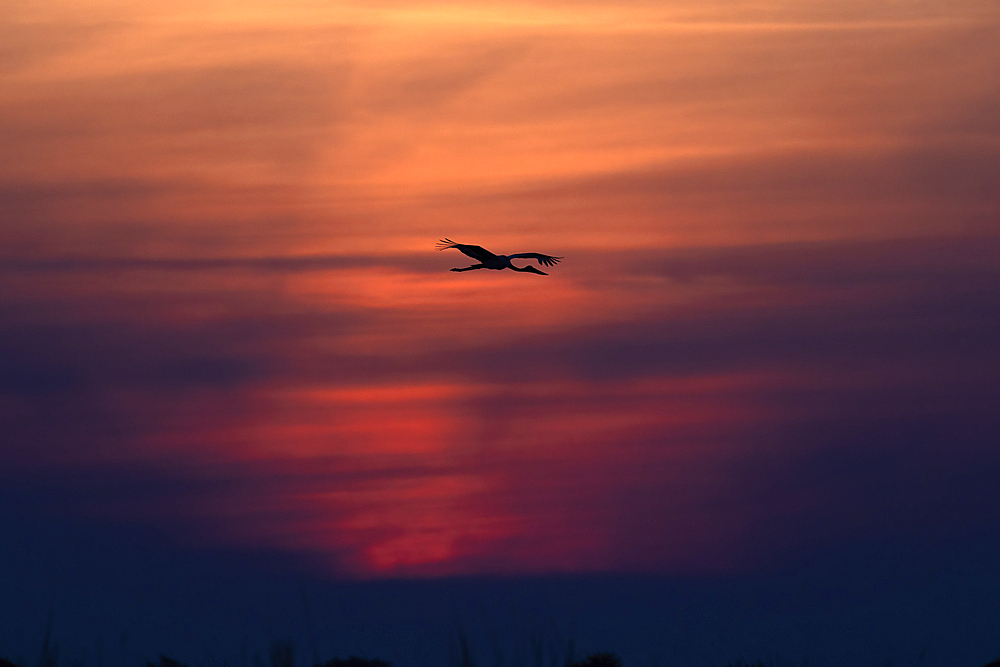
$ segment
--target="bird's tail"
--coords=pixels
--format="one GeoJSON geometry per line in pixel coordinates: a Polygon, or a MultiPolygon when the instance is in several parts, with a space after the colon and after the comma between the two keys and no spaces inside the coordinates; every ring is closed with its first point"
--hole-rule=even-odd
{"type": "Polygon", "coordinates": [[[460,245],[447,238],[444,238],[437,243],[437,250],[442,250],[455,247],[458,245],[460,245]]]}

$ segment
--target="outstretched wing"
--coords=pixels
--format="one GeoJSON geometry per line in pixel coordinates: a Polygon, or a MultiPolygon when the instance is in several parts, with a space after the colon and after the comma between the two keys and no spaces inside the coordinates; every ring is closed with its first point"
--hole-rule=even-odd
{"type": "Polygon", "coordinates": [[[539,253],[520,253],[516,254],[508,255],[509,258],[524,258],[535,259],[543,266],[552,266],[559,262],[563,258],[561,257],[552,256],[539,253]]]}
{"type": "Polygon", "coordinates": [[[453,248],[457,249],[464,254],[483,263],[497,256],[480,246],[473,245],[459,244],[454,242],[446,238],[438,242],[437,247],[438,250],[453,248]]]}

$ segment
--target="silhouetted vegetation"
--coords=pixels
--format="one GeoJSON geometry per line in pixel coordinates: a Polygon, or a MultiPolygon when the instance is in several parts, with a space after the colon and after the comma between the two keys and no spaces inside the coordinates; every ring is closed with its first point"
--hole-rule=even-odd
{"type": "MultiPolygon", "coordinates": [[[[741,658],[734,662],[728,664],[724,667],[774,667],[774,663],[770,661],[766,662],[758,660],[756,663],[750,663],[746,662],[741,658]]],[[[803,659],[800,667],[808,667],[809,663],[808,659],[803,659]]]]}
{"type": "Polygon", "coordinates": [[[53,620],[52,613],[50,612],[45,631],[41,655],[39,659],[38,667],[57,667],[58,663],[58,647],[51,643],[52,624],[53,620]]]}
{"type": "Polygon", "coordinates": [[[294,667],[294,651],[292,642],[289,640],[284,641],[276,641],[272,643],[270,654],[270,663],[271,667],[294,667]]]}
{"type": "MultiPolygon", "coordinates": [[[[573,643],[571,639],[562,667],[625,667],[622,658],[614,652],[600,652],[592,653],[579,660],[573,660],[573,643]]],[[[325,662],[316,662],[312,667],[392,667],[392,663],[383,659],[349,655],[345,658],[333,658],[325,662]]],[[[290,640],[272,642],[270,653],[270,667],[295,667],[294,648],[290,640]]],[[[58,647],[51,642],[51,619],[45,633],[41,652],[37,664],[31,667],[58,667],[58,647]]],[[[465,635],[461,631],[457,634],[460,654],[459,662],[462,667],[476,667],[476,661],[465,635]]],[[[157,662],[147,661],[145,667],[190,667],[187,664],[161,654],[157,662]]],[[[774,667],[774,663],[761,661],[747,662],[741,658],[727,664],[723,667],[774,667]]],[[[0,657],[0,667],[26,667],[4,657],[0,657]]],[[[984,667],[1000,667],[1000,658],[981,666],[984,667]]],[[[537,651],[535,656],[538,667],[542,666],[542,653],[537,651]]],[[[260,667],[264,667],[264,663],[257,657],[254,663],[260,667]]],[[[809,661],[804,659],[801,667],[808,667],[809,661]]],[[[559,661],[553,661],[552,666],[558,665],[559,661]]],[[[917,663],[922,661],[923,653],[917,663]]],[[[226,667],[229,663],[222,663],[226,667]]]]}
{"type": "Polygon", "coordinates": [[[382,659],[361,657],[350,654],[347,658],[334,658],[320,665],[316,665],[316,667],[391,667],[391,663],[382,659]]]}
{"type": "MultiPolygon", "coordinates": [[[[566,663],[564,667],[624,667],[622,659],[614,652],[601,652],[592,654],[581,660],[566,663]]],[[[391,667],[391,663],[385,660],[350,655],[346,658],[334,658],[324,663],[318,663],[313,667],[391,667]]],[[[146,667],[189,667],[185,664],[161,654],[158,662],[147,661],[146,667]]],[[[739,659],[724,666],[726,667],[772,667],[771,663],[760,661],[749,663],[739,659]]],[[[286,662],[292,654],[288,652],[291,647],[290,643],[283,643],[279,652],[272,651],[272,659],[276,658],[286,662]]],[[[0,667],[24,667],[24,666],[0,656],[0,667]]],[[[39,662],[41,667],[44,660],[54,659],[58,656],[55,651],[45,652],[39,662]]],[[[982,666],[983,667],[1000,667],[1000,658],[982,666]]],[[[803,667],[808,666],[808,661],[803,661],[803,667]]]]}
{"type": "MultiPolygon", "coordinates": [[[[613,652],[599,652],[588,655],[585,659],[565,663],[565,667],[625,667],[622,658],[613,652]]],[[[313,667],[392,667],[391,662],[380,659],[350,655],[346,658],[334,658],[323,663],[317,663],[313,667]]],[[[272,647],[271,655],[272,663],[271,667],[294,667],[293,659],[294,655],[291,642],[276,642],[272,647]]],[[[47,635],[37,667],[58,667],[58,653],[49,643],[49,636],[47,635]]],[[[158,662],[146,661],[146,667],[189,667],[188,665],[164,655],[160,655],[158,662]]],[[[754,662],[745,662],[742,658],[728,664],[724,667],[772,667],[772,663],[760,661],[754,662]]],[[[7,658],[0,657],[0,667],[25,667],[7,658]]],[[[999,658],[981,667],[1000,667],[999,658]]],[[[470,666],[476,664],[467,651],[464,656],[470,666]]],[[[803,660],[803,667],[807,667],[809,661],[803,660]]]]}
{"type": "MultiPolygon", "coordinates": [[[[385,660],[350,655],[346,658],[334,658],[324,663],[318,663],[313,667],[391,667],[391,663],[385,660]]],[[[293,664],[294,653],[291,642],[276,642],[272,645],[271,656],[272,663],[270,667],[287,667],[293,664]]],[[[158,663],[147,661],[146,667],[188,667],[188,665],[161,654],[158,663]]],[[[0,663],[0,667],[19,667],[5,660],[6,664],[0,663]]]]}
{"type": "Polygon", "coordinates": [[[572,662],[568,662],[566,667],[623,667],[622,659],[616,654],[612,652],[599,652],[594,653],[579,661],[572,662]]]}
{"type": "Polygon", "coordinates": [[[163,655],[160,655],[158,664],[148,661],[146,667],[188,667],[187,665],[178,661],[163,655]]]}

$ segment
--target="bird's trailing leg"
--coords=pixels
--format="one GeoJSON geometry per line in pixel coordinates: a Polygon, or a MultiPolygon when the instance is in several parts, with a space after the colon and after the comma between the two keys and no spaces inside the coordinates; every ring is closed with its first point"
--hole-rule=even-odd
{"type": "Polygon", "coordinates": [[[452,268],[451,271],[456,272],[462,272],[477,269],[487,268],[483,264],[479,264],[463,268],[452,268]]]}

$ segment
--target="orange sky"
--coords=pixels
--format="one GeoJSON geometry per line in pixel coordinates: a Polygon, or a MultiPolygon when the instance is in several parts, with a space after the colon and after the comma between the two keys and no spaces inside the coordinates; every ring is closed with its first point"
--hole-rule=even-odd
{"type": "MultiPolygon", "coordinates": [[[[85,2],[0,2],[0,242],[5,384],[0,396],[0,423],[13,430],[5,462],[19,470],[137,471],[166,480],[163,495],[125,502],[112,483],[81,505],[84,514],[165,525],[185,539],[307,551],[334,572],[369,575],[606,570],[682,571],[733,568],[755,559],[734,547],[762,531],[799,532],[778,550],[868,531],[882,497],[844,509],[854,477],[830,478],[790,516],[784,504],[806,492],[794,484],[770,495],[753,478],[808,468],[831,451],[867,472],[858,440],[925,416],[965,423],[985,417],[977,389],[993,381],[995,311],[982,304],[997,283],[1000,140],[1000,7],[994,2],[559,2],[555,3],[85,2]],[[456,251],[432,252],[444,236],[501,252],[539,251],[567,257],[547,278],[503,272],[449,273],[471,262],[456,251]]],[[[975,466],[980,451],[971,443],[954,460],[961,470],[975,466]]],[[[905,516],[921,524],[930,508],[905,516]]]]}

